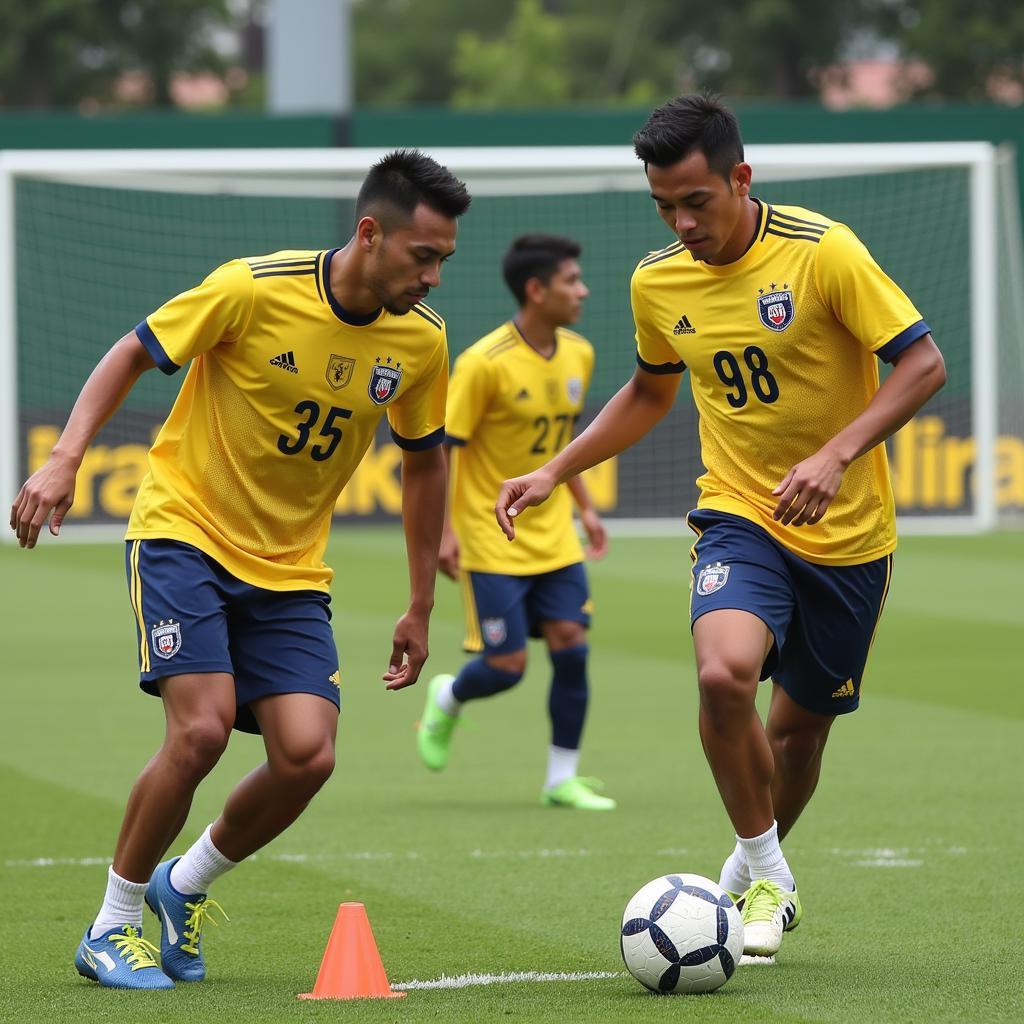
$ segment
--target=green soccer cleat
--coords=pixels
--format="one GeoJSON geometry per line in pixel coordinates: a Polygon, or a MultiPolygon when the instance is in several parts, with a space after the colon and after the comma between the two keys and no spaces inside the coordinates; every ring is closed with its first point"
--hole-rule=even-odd
{"type": "Polygon", "coordinates": [[[617,805],[615,800],[601,795],[594,790],[604,787],[600,781],[594,778],[572,777],[542,792],[541,801],[543,805],[563,807],[584,810],[614,810],[617,805]]]}
{"type": "Polygon", "coordinates": [[[439,675],[432,678],[428,685],[425,705],[417,735],[417,747],[423,763],[432,771],[441,771],[448,762],[452,732],[459,719],[443,711],[437,704],[437,695],[440,689],[455,678],[451,675],[439,675]]]}
{"type": "Polygon", "coordinates": [[[773,957],[780,947],[783,933],[794,929],[799,923],[802,916],[802,907],[797,891],[787,892],[771,880],[759,879],[742,896],[741,912],[744,928],[744,955],[773,957]]]}

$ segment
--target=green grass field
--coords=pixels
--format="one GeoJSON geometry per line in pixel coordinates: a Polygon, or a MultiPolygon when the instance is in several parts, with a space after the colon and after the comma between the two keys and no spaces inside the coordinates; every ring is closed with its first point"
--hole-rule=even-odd
{"type": "MultiPolygon", "coordinates": [[[[786,939],[775,966],[743,967],[721,992],[705,997],[653,997],[623,972],[617,930],[625,901],[643,882],[670,870],[716,875],[732,839],[698,743],[693,662],[686,620],[687,541],[617,540],[607,561],[593,566],[592,703],[581,770],[602,778],[621,805],[614,814],[584,815],[539,807],[546,748],[546,661],[538,648],[524,684],[503,698],[471,707],[447,773],[431,777],[418,763],[413,740],[424,688],[388,694],[379,681],[405,594],[403,542],[393,529],[338,531],[327,557],[339,570],[334,589],[334,621],[344,668],[338,771],[306,814],[288,833],[215,887],[232,921],[207,933],[208,982],[169,993],[126,994],[102,990],[75,974],[72,952],[102,897],[106,869],[129,786],[163,735],[159,704],[136,689],[133,627],[118,546],[45,543],[33,552],[0,547],[0,652],[4,685],[0,733],[0,893],[0,1021],[214,1021],[220,1024],[298,1021],[576,1021],[857,1022],[1018,1021],[1024,1018],[1022,871],[1024,867],[1024,572],[1024,534],[904,540],[859,712],[835,728],[818,794],[786,846],[805,904],[804,924],[786,939]],[[604,979],[502,983],[410,992],[406,999],[353,1003],[301,1003],[294,996],[311,988],[339,901],[365,902],[392,983],[507,972],[608,972],[604,979]]],[[[258,738],[236,734],[222,763],[200,789],[178,853],[214,818],[233,781],[261,758],[258,738]]],[[[456,588],[441,580],[428,674],[460,664],[461,615],[456,588]]],[[[147,912],[147,936],[157,940],[156,922],[147,912]]]]}

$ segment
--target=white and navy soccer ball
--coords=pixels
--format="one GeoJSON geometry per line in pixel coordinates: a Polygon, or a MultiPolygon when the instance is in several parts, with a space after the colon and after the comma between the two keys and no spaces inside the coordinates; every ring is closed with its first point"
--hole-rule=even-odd
{"type": "Polygon", "coordinates": [[[672,874],[657,878],[642,887],[628,903],[624,912],[621,931],[621,952],[628,971],[645,987],[659,993],[707,993],[719,988],[732,976],[741,958],[744,941],[741,915],[729,895],[714,882],[696,874],[672,874]]]}

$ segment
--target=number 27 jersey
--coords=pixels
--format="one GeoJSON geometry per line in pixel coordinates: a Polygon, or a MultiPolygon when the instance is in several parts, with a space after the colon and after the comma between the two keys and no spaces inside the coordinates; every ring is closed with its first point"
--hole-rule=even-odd
{"type": "Polygon", "coordinates": [[[784,526],[771,518],[778,499],[771,493],[793,466],[812,455],[864,411],[879,386],[877,358],[889,361],[930,330],[910,300],[885,274],[849,228],[802,208],[759,205],[759,220],[752,244],[738,260],[721,267],[695,261],[680,243],[642,259],[630,284],[640,367],[658,373],[690,371],[692,391],[699,414],[701,453],[706,471],[699,479],[699,506],[735,514],[755,522],[796,554],[818,564],[856,564],[882,557],[895,549],[895,509],[884,445],[879,445],[849,465],[832,504],[818,525],[784,526]]]}

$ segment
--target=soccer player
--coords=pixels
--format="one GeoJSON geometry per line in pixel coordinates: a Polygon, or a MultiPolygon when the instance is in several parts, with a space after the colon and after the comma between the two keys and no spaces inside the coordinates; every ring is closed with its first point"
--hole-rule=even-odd
{"type": "Polygon", "coordinates": [[[291,250],[226,262],[193,289],[172,298],[114,345],[89,377],[48,462],[20,489],[10,519],[21,546],[32,548],[46,519],[54,536],[73,500],[76,473],[89,443],[143,372],[155,366],[169,374],[190,363],[178,398],[155,441],[128,526],[126,564],[143,690],[163,699],[166,738],[132,788],[99,914],[86,930],[74,960],[79,973],[109,988],[159,989],[206,976],[200,936],[214,902],[206,897],[212,882],[283,832],[332,774],[341,671],[330,625],[330,570],[322,561],[336,498],[362,458],[384,413],[402,451],[403,515],[411,581],[410,606],[397,622],[384,681],[389,691],[415,684],[425,659],[446,487],[443,442],[448,363],[445,322],[423,302],[455,247],[457,220],[471,202],[463,183],[425,154],[404,149],[386,155],[369,171],[356,200],[354,234],[346,246],[322,251],[291,250]],[[220,815],[184,855],[157,865],[185,823],[195,790],[223,753],[233,728],[262,734],[267,760],[238,783],[220,815]],[[161,919],[160,951],[141,937],[143,900],[161,919]]]}
{"type": "Polygon", "coordinates": [[[574,526],[570,495],[577,505],[593,558],[604,555],[607,545],[606,532],[581,480],[573,475],[520,534],[520,543],[510,549],[494,523],[491,503],[504,478],[532,471],[569,442],[591,378],[594,356],[590,343],[567,327],[577,321],[588,293],[579,266],[580,246],[569,238],[531,233],[515,239],[503,260],[503,276],[519,307],[516,316],[472,345],[456,360],[446,418],[446,437],[452,467],[451,516],[446,518],[440,557],[440,569],[453,580],[462,580],[466,622],[465,651],[480,655],[464,665],[457,676],[439,675],[431,679],[418,735],[418,749],[427,767],[440,771],[447,763],[453,729],[466,702],[496,695],[518,684],[527,666],[527,636],[544,637],[553,671],[548,703],[552,732],[543,804],[590,810],[612,810],[616,802],[595,791],[596,781],[578,776],[579,747],[588,703],[587,659],[590,601],[581,545],[574,526]]]}
{"type": "Polygon", "coordinates": [[[921,315],[847,226],[800,207],[771,205],[750,195],[751,177],[735,116],[713,98],[688,95],[657,108],[634,138],[658,213],[678,241],[640,261],[630,284],[638,350],[636,372],[581,436],[539,470],[504,484],[495,510],[509,539],[518,534],[516,515],[544,500],[556,483],[619,452],[643,437],[670,408],[687,367],[699,416],[703,465],[698,506],[687,519],[694,534],[690,613],[700,696],[699,729],[703,747],[738,841],[722,868],[721,885],[742,897],[746,953],[772,956],[802,915],[794,877],[780,847],[816,788],[826,741],[835,716],[856,710],[867,655],[889,584],[896,541],[894,503],[883,442],[912,417],[946,380],[943,360],[921,315]],[[766,725],[762,727],[754,702],[758,681],[771,677],[774,686],[766,725]],[[880,387],[876,357],[893,367],[880,387]]]}

